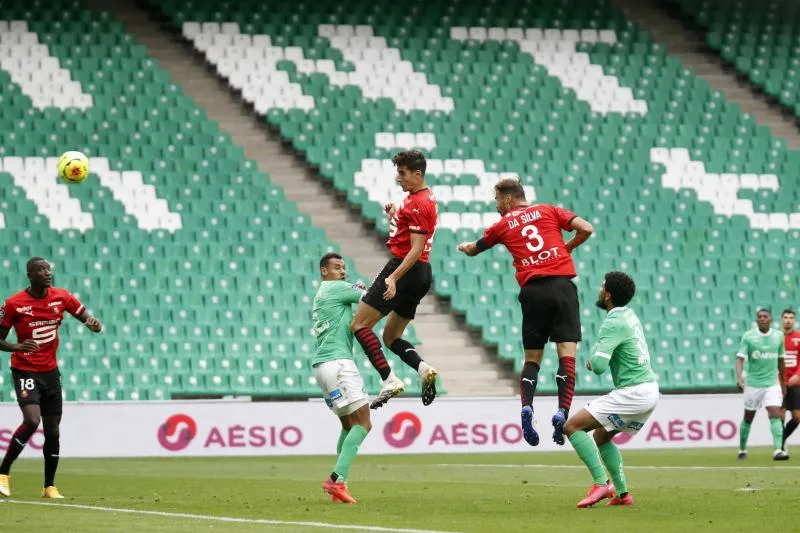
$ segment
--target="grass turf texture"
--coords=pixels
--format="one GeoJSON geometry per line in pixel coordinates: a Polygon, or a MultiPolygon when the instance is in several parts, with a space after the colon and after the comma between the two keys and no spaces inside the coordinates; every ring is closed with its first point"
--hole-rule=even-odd
{"type": "MultiPolygon", "coordinates": [[[[597,508],[580,510],[574,507],[591,483],[588,473],[572,452],[359,457],[351,470],[350,488],[359,505],[332,504],[319,487],[334,463],[331,457],[177,459],[63,459],[56,484],[67,498],[46,507],[0,501],[3,530],[44,530],[56,524],[62,531],[192,531],[279,531],[283,532],[344,531],[290,524],[233,523],[178,517],[101,512],[96,510],[56,507],[59,503],[228,517],[461,532],[553,531],[555,523],[578,531],[623,524],[628,531],[681,532],[702,528],[704,532],[785,530],[785,510],[794,507],[800,483],[800,468],[789,462],[773,463],[770,450],[753,448],[746,463],[736,461],[736,450],[623,451],[629,484],[638,504],[633,508],[597,508]]],[[[12,471],[12,500],[41,502],[42,460],[19,460],[12,471]]]]}

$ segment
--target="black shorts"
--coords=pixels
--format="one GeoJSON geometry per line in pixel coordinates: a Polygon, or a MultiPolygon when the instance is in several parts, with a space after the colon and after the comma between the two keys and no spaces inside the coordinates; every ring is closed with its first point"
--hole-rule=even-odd
{"type": "Polygon", "coordinates": [[[395,297],[390,300],[385,300],[383,295],[386,290],[385,279],[394,272],[401,263],[401,259],[394,257],[386,265],[376,277],[363,299],[364,302],[381,312],[384,317],[393,311],[402,317],[410,320],[415,318],[416,310],[421,300],[428,292],[432,283],[432,273],[430,263],[419,261],[409,269],[404,276],[397,281],[395,297]]]}
{"type": "Polygon", "coordinates": [[[521,289],[519,295],[523,318],[522,325],[523,345],[526,350],[542,349],[548,341],[555,342],[579,342],[581,338],[580,311],[576,285],[567,276],[549,276],[529,280],[521,289]]]}
{"type": "Polygon", "coordinates": [[[20,407],[33,404],[40,405],[42,416],[62,415],[62,402],[61,375],[58,369],[47,372],[36,372],[14,369],[12,367],[11,371],[18,403],[20,407]]]}
{"type": "Polygon", "coordinates": [[[787,388],[787,392],[783,400],[783,408],[791,411],[796,410],[800,410],[800,386],[791,386],[787,388]]]}

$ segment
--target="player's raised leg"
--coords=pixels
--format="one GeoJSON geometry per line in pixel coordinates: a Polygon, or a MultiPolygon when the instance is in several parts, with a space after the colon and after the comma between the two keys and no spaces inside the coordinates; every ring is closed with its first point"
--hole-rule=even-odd
{"type": "Polygon", "coordinates": [[[578,502],[577,507],[581,508],[589,507],[606,498],[614,497],[614,489],[609,480],[603,465],[596,441],[587,433],[602,427],[600,423],[584,408],[564,424],[564,432],[578,455],[587,467],[592,477],[593,483],[584,499],[578,502]]]}
{"type": "Polygon", "coordinates": [[[523,432],[523,436],[528,444],[532,446],[537,446],[539,442],[539,436],[533,425],[533,402],[538,382],[538,375],[543,354],[543,348],[539,349],[525,349],[525,361],[520,376],[521,421],[521,425],[523,432]]]}
{"type": "Polygon", "coordinates": [[[372,329],[385,314],[362,300],[358,305],[355,315],[350,325],[350,330],[355,338],[359,343],[373,366],[378,372],[383,382],[381,390],[371,405],[372,408],[380,407],[390,399],[398,395],[404,391],[405,385],[392,371],[382,350],[380,341],[372,329]]]}
{"type": "Polygon", "coordinates": [[[431,405],[436,395],[436,380],[438,372],[421,358],[415,346],[401,337],[414,317],[416,309],[416,303],[411,309],[404,306],[389,314],[383,332],[383,344],[387,346],[406,364],[418,372],[421,382],[421,395],[423,405],[431,405]]]}
{"type": "Polygon", "coordinates": [[[12,436],[5,455],[0,466],[0,495],[7,497],[11,496],[10,485],[10,470],[14,462],[22,452],[31,437],[37,429],[41,420],[40,406],[37,404],[20,405],[23,416],[23,421],[17,428],[12,436]]]}
{"type": "Polygon", "coordinates": [[[563,427],[568,418],[574,394],[576,376],[575,363],[575,357],[577,350],[577,342],[558,342],[557,347],[559,362],[559,366],[556,375],[556,381],[558,392],[558,408],[551,421],[554,428],[553,439],[558,445],[564,445],[563,427]]]}

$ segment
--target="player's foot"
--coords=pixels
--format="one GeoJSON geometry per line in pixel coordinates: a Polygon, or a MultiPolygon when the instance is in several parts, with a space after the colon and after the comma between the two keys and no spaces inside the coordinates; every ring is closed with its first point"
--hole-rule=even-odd
{"type": "Polygon", "coordinates": [[[614,486],[608,481],[605,485],[592,485],[589,490],[585,498],[577,503],[577,508],[584,508],[592,506],[602,500],[608,498],[613,498],[615,495],[614,486]]]}
{"type": "Polygon", "coordinates": [[[630,493],[629,493],[622,497],[615,497],[611,498],[609,502],[605,505],[610,506],[634,506],[634,501],[630,493]]]}
{"type": "Polygon", "coordinates": [[[436,370],[432,367],[423,362],[422,361],[419,371],[421,379],[421,396],[423,405],[430,405],[434,400],[436,396],[436,379],[438,374],[436,370]]]}
{"type": "Polygon", "coordinates": [[[0,496],[7,497],[11,497],[10,484],[10,475],[0,475],[0,496]]]}
{"type": "Polygon", "coordinates": [[[776,449],[773,454],[773,460],[776,461],[784,461],[789,459],[789,455],[785,451],[780,449],[776,449]]]}
{"type": "Polygon", "coordinates": [[[348,493],[345,483],[337,483],[330,477],[322,484],[322,489],[332,496],[332,501],[352,504],[357,503],[357,500],[348,493]]]}
{"type": "Polygon", "coordinates": [[[556,444],[564,446],[565,441],[563,431],[563,427],[566,422],[567,416],[566,410],[562,408],[559,408],[552,418],[552,424],[554,428],[553,439],[556,444]]]}
{"type": "Polygon", "coordinates": [[[376,398],[372,402],[369,407],[372,409],[376,409],[382,406],[392,398],[402,393],[405,389],[405,385],[402,380],[398,378],[392,373],[384,382],[381,390],[376,398]]]}
{"type": "Polygon", "coordinates": [[[738,454],[737,458],[739,461],[743,461],[746,460],[747,456],[747,451],[743,450],[740,450],[738,454]]]}
{"type": "Polygon", "coordinates": [[[539,436],[533,426],[533,410],[531,406],[523,406],[521,413],[521,424],[523,432],[523,435],[527,443],[532,446],[537,446],[539,443],[539,436]]]}
{"type": "Polygon", "coordinates": [[[49,486],[42,489],[41,495],[43,498],[56,499],[63,499],[64,497],[59,493],[58,489],[54,486],[49,486]]]}

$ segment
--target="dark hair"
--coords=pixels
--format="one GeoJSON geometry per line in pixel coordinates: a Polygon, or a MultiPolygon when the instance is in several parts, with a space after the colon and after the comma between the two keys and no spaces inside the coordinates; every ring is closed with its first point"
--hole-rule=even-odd
{"type": "Polygon", "coordinates": [[[789,314],[796,316],[796,312],[791,308],[787,308],[782,311],[782,315],[789,314]]]}
{"type": "Polygon", "coordinates": [[[48,261],[45,258],[41,257],[31,257],[27,262],[26,266],[27,272],[31,272],[32,269],[35,263],[43,261],[46,262],[48,261]]]}
{"type": "Polygon", "coordinates": [[[634,280],[627,273],[616,271],[606,273],[604,286],[605,290],[610,296],[614,306],[624,306],[628,304],[634,296],[636,288],[634,280]]]}
{"type": "Polygon", "coordinates": [[[504,178],[497,182],[494,187],[497,193],[509,195],[514,199],[526,201],[524,188],[519,180],[515,178],[504,178]]]}
{"type": "Polygon", "coordinates": [[[424,177],[425,174],[427,163],[424,155],[420,151],[414,150],[400,152],[393,157],[392,161],[395,166],[403,166],[413,171],[420,171],[424,177]]]}
{"type": "Polygon", "coordinates": [[[333,252],[331,252],[326,254],[320,259],[320,263],[319,264],[320,268],[326,267],[330,260],[333,259],[343,259],[341,255],[337,253],[333,252]]]}
{"type": "Polygon", "coordinates": [[[765,312],[771,317],[772,315],[771,310],[767,308],[763,307],[761,308],[759,308],[757,312],[757,315],[763,312],[765,312]]]}

